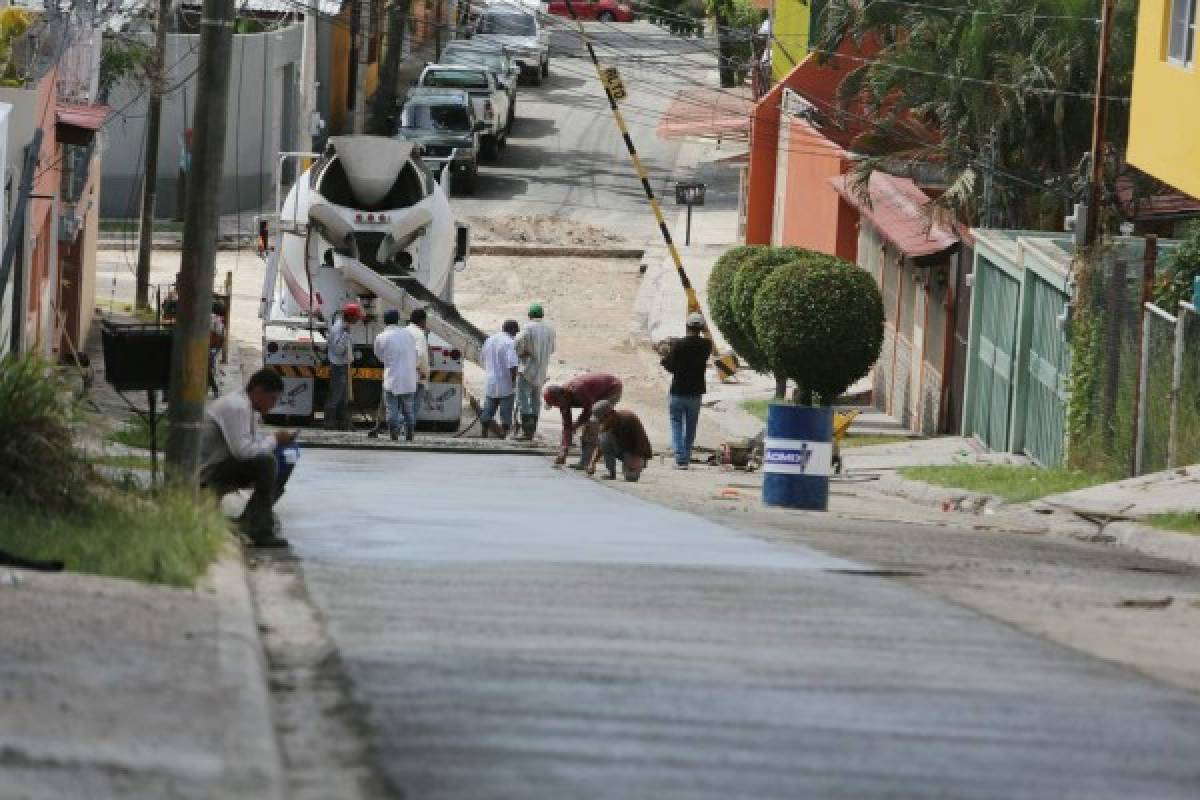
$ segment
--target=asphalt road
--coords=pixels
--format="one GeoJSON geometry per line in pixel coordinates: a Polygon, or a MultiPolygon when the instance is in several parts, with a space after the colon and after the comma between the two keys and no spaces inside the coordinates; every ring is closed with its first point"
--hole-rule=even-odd
{"type": "Polygon", "coordinates": [[[369,708],[369,729],[379,766],[407,798],[1006,798],[1194,798],[1200,785],[1200,705],[1189,695],[1038,639],[889,579],[855,572],[861,567],[799,546],[779,546],[694,516],[656,506],[573,474],[554,471],[540,458],[308,451],[279,510],[359,700],[369,708]]]}
{"type": "MultiPolygon", "coordinates": [[[[462,216],[485,216],[493,214],[552,214],[585,220],[623,233],[635,241],[653,237],[657,229],[604,94],[577,33],[564,23],[552,28],[551,73],[540,88],[522,84],[517,100],[517,117],[508,145],[493,164],[484,164],[474,196],[455,197],[451,203],[462,216]]],[[[667,213],[674,213],[673,187],[679,170],[688,171],[688,164],[680,165],[681,143],[659,139],[654,133],[660,114],[679,90],[704,86],[715,77],[714,41],[677,38],[646,22],[623,25],[585,24],[600,60],[618,65],[629,96],[621,105],[630,133],[656,193],[667,200],[667,213]]]]}

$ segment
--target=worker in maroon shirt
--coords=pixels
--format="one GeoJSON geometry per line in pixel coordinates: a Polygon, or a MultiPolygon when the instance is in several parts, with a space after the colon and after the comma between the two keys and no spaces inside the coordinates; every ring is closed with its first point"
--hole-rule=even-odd
{"type": "Polygon", "coordinates": [[[562,436],[560,446],[554,463],[559,466],[565,463],[575,430],[582,428],[580,461],[576,468],[583,469],[587,466],[592,449],[596,446],[599,434],[599,425],[590,421],[593,406],[604,399],[614,405],[620,400],[623,386],[620,380],[609,373],[595,372],[578,376],[561,385],[550,385],[545,388],[543,395],[547,408],[559,408],[562,418],[562,436]],[[581,409],[578,418],[572,419],[572,411],[576,408],[581,409]]]}

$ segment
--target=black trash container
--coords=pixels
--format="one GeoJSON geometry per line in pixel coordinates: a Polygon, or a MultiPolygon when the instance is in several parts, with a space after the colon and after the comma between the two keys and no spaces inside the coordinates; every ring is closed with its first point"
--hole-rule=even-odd
{"type": "Polygon", "coordinates": [[[102,341],[106,379],[117,391],[151,390],[167,390],[169,381],[173,328],[157,324],[124,324],[105,321],[102,327],[102,341]]]}

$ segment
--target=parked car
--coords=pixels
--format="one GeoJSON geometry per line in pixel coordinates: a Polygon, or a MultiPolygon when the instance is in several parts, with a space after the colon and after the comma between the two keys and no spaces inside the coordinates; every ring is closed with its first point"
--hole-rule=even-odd
{"type": "MultiPolygon", "coordinates": [[[[618,0],[572,0],[572,5],[578,18],[586,20],[596,20],[604,22],[632,22],[635,17],[633,10],[629,5],[618,0]]],[[[570,17],[570,12],[567,6],[566,0],[551,0],[548,5],[549,14],[570,17]]]]}
{"type": "Polygon", "coordinates": [[[445,169],[451,169],[451,191],[474,192],[478,170],[481,132],[486,128],[486,123],[478,119],[470,95],[462,89],[416,88],[409,91],[400,115],[397,137],[417,143],[421,148],[421,156],[439,181],[445,169]]]}
{"type": "Polygon", "coordinates": [[[498,46],[489,46],[485,40],[470,41],[466,40],[458,40],[445,45],[439,63],[444,65],[479,66],[487,68],[497,76],[497,81],[508,93],[510,102],[506,127],[506,131],[510,133],[515,115],[520,69],[515,62],[503,48],[498,46]]]}
{"type": "Polygon", "coordinates": [[[522,74],[530,78],[534,85],[540,85],[544,77],[548,76],[550,61],[548,36],[542,27],[537,15],[517,5],[507,3],[487,6],[480,14],[475,29],[475,38],[495,41],[508,50],[522,70],[522,74]]]}
{"type": "Polygon", "coordinates": [[[499,150],[507,141],[509,118],[509,93],[499,85],[495,75],[486,68],[452,65],[431,64],[425,67],[416,83],[417,87],[465,90],[469,95],[478,118],[486,124],[481,140],[483,158],[495,159],[499,150]]]}

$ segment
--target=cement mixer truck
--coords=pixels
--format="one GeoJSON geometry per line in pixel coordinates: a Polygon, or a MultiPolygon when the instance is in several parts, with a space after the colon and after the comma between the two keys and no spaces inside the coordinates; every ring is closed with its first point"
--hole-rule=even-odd
{"type": "Polygon", "coordinates": [[[358,302],[366,312],[365,319],[353,325],[352,410],[372,416],[380,399],[383,368],[373,353],[373,339],[383,328],[383,313],[396,308],[404,321],[415,307],[428,310],[432,377],[417,414],[418,429],[457,431],[463,408],[463,361],[478,361],[484,335],[458,312],[453,303],[454,273],[465,268],[469,252],[469,228],[454,220],[445,190],[422,161],[411,142],[375,136],[355,135],[331,138],[324,154],[281,153],[281,174],[287,159],[316,158],[285,195],[277,214],[259,219],[259,248],[267,263],[259,309],[263,325],[263,363],[283,375],[285,391],[266,419],[274,424],[311,425],[323,410],[328,384],[325,335],[337,312],[348,302],[358,302]]]}

